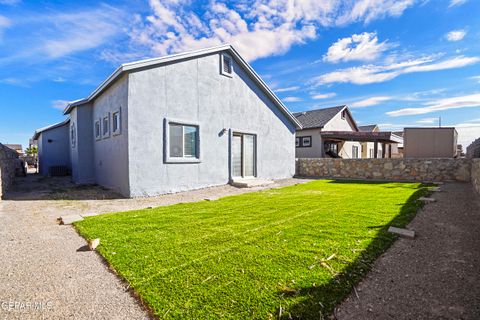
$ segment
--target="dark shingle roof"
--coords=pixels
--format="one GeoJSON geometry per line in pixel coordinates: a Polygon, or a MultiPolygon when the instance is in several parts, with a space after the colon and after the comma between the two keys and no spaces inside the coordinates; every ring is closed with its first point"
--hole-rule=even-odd
{"type": "Polygon", "coordinates": [[[337,114],[346,106],[342,105],[344,106],[339,106],[308,111],[304,112],[298,112],[293,114],[301,124],[303,129],[322,128],[326,124],[337,114]]]}
{"type": "Polygon", "coordinates": [[[358,127],[359,131],[364,132],[373,132],[373,131],[376,127],[378,125],[374,124],[372,125],[368,125],[360,126],[358,127]]]}

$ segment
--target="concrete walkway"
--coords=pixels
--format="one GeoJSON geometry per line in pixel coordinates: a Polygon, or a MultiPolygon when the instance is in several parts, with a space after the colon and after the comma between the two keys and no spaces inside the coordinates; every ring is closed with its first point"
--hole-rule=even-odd
{"type": "Polygon", "coordinates": [[[340,319],[480,319],[480,197],[469,184],[449,183],[441,187],[443,191],[432,195],[438,201],[426,204],[408,227],[416,231],[415,240],[400,239],[374,263],[373,269],[366,278],[356,289],[358,296],[353,292],[347,300],[339,306],[335,316],[340,319]]]}
{"type": "MultiPolygon", "coordinates": [[[[144,319],[149,318],[147,311],[139,304],[122,281],[106,267],[102,260],[96,252],[84,251],[86,243],[77,233],[72,226],[60,226],[56,220],[61,215],[77,213],[97,213],[129,210],[189,201],[195,201],[262,189],[239,189],[228,186],[224,186],[158,197],[141,199],[121,199],[115,194],[98,187],[87,188],[75,186],[66,179],[60,178],[46,179],[35,176],[19,179],[13,191],[7,195],[7,200],[0,201],[0,319],[144,319]]],[[[288,179],[268,187],[276,187],[304,182],[305,180],[288,179]]]]}

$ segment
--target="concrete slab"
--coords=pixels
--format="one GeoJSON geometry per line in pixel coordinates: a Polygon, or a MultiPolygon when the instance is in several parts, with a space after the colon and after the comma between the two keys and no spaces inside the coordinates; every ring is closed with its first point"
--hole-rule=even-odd
{"type": "Polygon", "coordinates": [[[231,183],[231,185],[236,187],[239,188],[248,188],[264,186],[269,185],[274,183],[274,181],[273,180],[255,179],[234,179],[231,183]]]}
{"type": "Polygon", "coordinates": [[[415,235],[415,231],[401,228],[394,227],[390,226],[392,227],[389,227],[388,232],[398,235],[405,238],[414,239],[415,235]]]}
{"type": "Polygon", "coordinates": [[[87,217],[96,216],[99,214],[97,213],[82,213],[81,216],[83,217],[87,217]]]}
{"type": "Polygon", "coordinates": [[[81,215],[77,214],[71,214],[73,215],[69,215],[61,216],[60,219],[60,224],[67,225],[69,225],[73,223],[74,222],[83,220],[83,218],[81,215]]]}
{"type": "Polygon", "coordinates": [[[429,202],[435,202],[436,200],[435,198],[425,197],[420,197],[419,199],[420,201],[429,202]]]}

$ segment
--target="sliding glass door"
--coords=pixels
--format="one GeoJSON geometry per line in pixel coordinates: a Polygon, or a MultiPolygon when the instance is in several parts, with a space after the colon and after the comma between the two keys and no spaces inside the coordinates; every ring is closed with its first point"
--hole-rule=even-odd
{"type": "Polygon", "coordinates": [[[231,150],[232,154],[232,177],[254,177],[256,174],[256,139],[255,135],[238,133],[234,133],[232,139],[232,146],[231,150]]]}

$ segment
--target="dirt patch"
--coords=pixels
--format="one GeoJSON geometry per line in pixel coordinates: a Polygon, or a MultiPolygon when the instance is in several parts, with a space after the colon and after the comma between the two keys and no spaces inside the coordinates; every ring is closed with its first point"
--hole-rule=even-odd
{"type": "Polygon", "coordinates": [[[448,183],[441,187],[443,191],[432,195],[438,201],[425,205],[408,227],[416,232],[415,240],[400,239],[385,253],[379,258],[366,278],[337,309],[336,315],[337,319],[480,319],[480,274],[479,270],[480,256],[480,197],[474,191],[470,184],[463,183],[448,183]]]}

